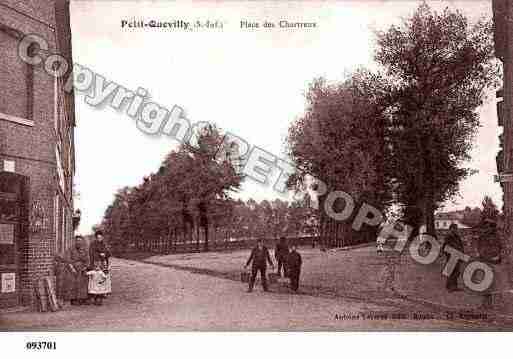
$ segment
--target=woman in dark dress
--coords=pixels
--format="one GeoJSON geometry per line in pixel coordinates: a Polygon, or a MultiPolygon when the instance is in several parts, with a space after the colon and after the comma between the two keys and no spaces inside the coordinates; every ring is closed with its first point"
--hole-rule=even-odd
{"type": "Polygon", "coordinates": [[[89,250],[90,262],[92,264],[99,262],[103,271],[107,276],[106,280],[107,284],[107,293],[110,294],[111,290],[111,285],[110,262],[111,252],[104,240],[102,231],[99,230],[95,232],[95,238],[90,244],[89,250]]]}
{"type": "Polygon", "coordinates": [[[74,305],[87,304],[88,296],[88,276],[85,274],[89,266],[89,255],[82,236],[79,235],[75,237],[75,245],[71,248],[67,257],[57,257],[58,266],[57,273],[57,282],[59,297],[64,300],[69,300],[73,306],[74,305]]]}
{"type": "Polygon", "coordinates": [[[101,262],[106,262],[107,267],[109,263],[109,259],[111,255],[110,251],[106,244],[105,244],[102,231],[95,231],[95,238],[90,244],[89,251],[90,259],[90,263],[101,262]]]}
{"type": "Polygon", "coordinates": [[[88,278],[86,273],[90,264],[88,252],[86,246],[82,237],[78,235],[75,240],[75,247],[71,250],[70,255],[70,259],[71,263],[75,270],[74,277],[74,288],[73,286],[74,299],[77,304],[86,304],[88,297],[88,278]]]}

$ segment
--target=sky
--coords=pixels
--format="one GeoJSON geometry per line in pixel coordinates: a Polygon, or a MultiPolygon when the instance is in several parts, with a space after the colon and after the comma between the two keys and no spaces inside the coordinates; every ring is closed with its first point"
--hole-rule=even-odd
{"type": "MultiPolygon", "coordinates": [[[[312,79],[322,76],[331,81],[341,81],[347,73],[361,66],[373,67],[374,30],[387,28],[413,12],[419,1],[401,1],[279,2],[176,2],[71,1],[71,16],[73,61],[131,90],[141,87],[149,91],[152,100],[170,109],[175,105],[182,107],[192,122],[209,121],[274,154],[283,157],[288,127],[292,121],[304,112],[305,102],[304,93],[312,79]],[[216,21],[223,23],[223,29],[215,29],[192,31],[156,29],[121,29],[121,20],[216,21]],[[318,23],[315,29],[240,29],[240,21],[259,22],[281,20],[318,23]]],[[[109,107],[96,108],[85,103],[83,94],[76,92],[76,187],[79,193],[75,206],[83,211],[79,233],[89,233],[92,226],[101,222],[104,213],[119,188],[141,184],[143,177],[157,171],[163,159],[179,143],[166,136],[152,136],[142,133],[130,117],[109,107]]],[[[488,193],[501,207],[502,197],[500,186],[493,182],[499,132],[494,99],[490,98],[479,110],[482,126],[477,137],[469,166],[480,171],[461,183],[461,196],[445,206],[447,210],[479,205],[484,195],[488,193]]],[[[491,1],[435,1],[428,4],[440,10],[447,6],[459,9],[473,20],[481,16],[491,18],[491,1]]],[[[260,200],[281,197],[271,188],[247,180],[239,197],[260,200]]]]}

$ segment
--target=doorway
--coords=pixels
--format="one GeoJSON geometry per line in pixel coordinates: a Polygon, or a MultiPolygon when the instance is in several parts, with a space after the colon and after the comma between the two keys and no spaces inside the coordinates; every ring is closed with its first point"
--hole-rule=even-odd
{"type": "Polygon", "coordinates": [[[23,262],[22,245],[22,240],[27,234],[21,229],[25,228],[28,220],[26,211],[28,198],[26,197],[28,180],[27,177],[8,172],[0,172],[0,308],[16,307],[20,304],[20,296],[21,290],[20,275],[21,267],[23,262]]]}

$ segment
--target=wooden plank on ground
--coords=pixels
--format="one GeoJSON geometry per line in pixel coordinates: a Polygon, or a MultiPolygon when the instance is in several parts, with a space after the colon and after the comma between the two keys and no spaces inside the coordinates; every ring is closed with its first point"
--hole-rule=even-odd
{"type": "Polygon", "coordinates": [[[38,300],[39,311],[42,312],[47,312],[48,310],[48,298],[46,293],[45,286],[43,280],[38,280],[35,286],[36,295],[38,300]]]}
{"type": "Polygon", "coordinates": [[[53,282],[51,277],[45,277],[44,280],[44,284],[45,286],[49,304],[50,310],[54,312],[60,309],[58,304],[54,286],[53,287],[53,282]]]}

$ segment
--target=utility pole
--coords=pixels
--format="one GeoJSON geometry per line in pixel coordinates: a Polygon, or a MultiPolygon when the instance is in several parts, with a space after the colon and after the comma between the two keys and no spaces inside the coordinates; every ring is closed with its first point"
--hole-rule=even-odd
{"type": "Polygon", "coordinates": [[[507,265],[508,278],[509,284],[508,288],[501,288],[501,290],[508,290],[513,287],[513,188],[513,120],[512,116],[513,112],[513,3],[509,0],[493,0],[492,4],[495,29],[494,30],[495,51],[496,55],[503,63],[503,89],[497,92],[497,111],[499,122],[499,126],[503,126],[503,133],[500,137],[501,149],[497,156],[497,168],[498,172],[497,181],[499,181],[503,190],[504,236],[504,242],[503,243],[506,255],[505,261],[507,265]]]}

